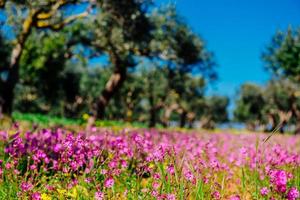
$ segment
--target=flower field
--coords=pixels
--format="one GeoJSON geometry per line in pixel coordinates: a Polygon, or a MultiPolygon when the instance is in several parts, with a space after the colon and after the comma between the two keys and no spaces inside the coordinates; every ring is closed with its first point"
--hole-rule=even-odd
{"type": "Polygon", "coordinates": [[[150,129],[126,130],[116,131],[93,128],[89,131],[83,131],[73,132],[59,128],[53,129],[40,129],[24,131],[15,126],[9,130],[0,132],[1,143],[0,194],[0,199],[31,199],[35,200],[62,199],[163,199],[171,200],[178,199],[228,199],[232,200],[245,199],[284,199],[295,200],[299,198],[300,176],[300,136],[275,135],[265,142],[267,135],[263,134],[197,133],[150,129]]]}

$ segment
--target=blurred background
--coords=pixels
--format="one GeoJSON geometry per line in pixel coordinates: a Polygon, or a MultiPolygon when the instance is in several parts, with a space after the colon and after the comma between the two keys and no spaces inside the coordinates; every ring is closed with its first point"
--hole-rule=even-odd
{"type": "Polygon", "coordinates": [[[27,0],[0,0],[0,122],[7,119],[18,120],[37,118],[42,119],[62,119],[67,122],[87,122],[91,124],[105,122],[121,122],[136,123],[146,127],[179,127],[212,129],[221,128],[248,129],[252,131],[274,131],[300,133],[300,2],[295,0],[260,1],[216,0],[209,1],[195,0],[48,0],[41,1],[27,0]]]}

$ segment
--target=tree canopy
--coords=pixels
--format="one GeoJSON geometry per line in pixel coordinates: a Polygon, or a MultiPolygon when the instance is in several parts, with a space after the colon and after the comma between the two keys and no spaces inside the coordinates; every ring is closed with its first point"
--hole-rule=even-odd
{"type": "Polygon", "coordinates": [[[172,5],[157,6],[151,1],[130,0],[126,1],[99,0],[95,1],[77,0],[66,0],[50,1],[1,1],[1,9],[5,16],[1,30],[2,35],[0,39],[1,51],[1,72],[0,94],[2,113],[9,114],[14,110],[25,112],[30,112],[60,115],[70,117],[80,117],[83,113],[88,113],[95,118],[122,119],[129,121],[140,121],[153,126],[158,125],[167,126],[176,121],[181,126],[193,126],[195,122],[203,120],[205,113],[214,112],[210,117],[206,117],[206,123],[211,123],[208,127],[213,128],[216,123],[223,122],[227,116],[226,106],[229,102],[221,97],[206,97],[205,90],[207,84],[216,79],[215,62],[213,53],[207,50],[204,40],[190,28],[172,5]],[[216,100],[217,106],[208,103],[212,100],[216,100]],[[4,34],[9,31],[13,34],[9,37],[4,34]],[[221,112],[225,115],[217,116],[216,112],[221,112]]]}

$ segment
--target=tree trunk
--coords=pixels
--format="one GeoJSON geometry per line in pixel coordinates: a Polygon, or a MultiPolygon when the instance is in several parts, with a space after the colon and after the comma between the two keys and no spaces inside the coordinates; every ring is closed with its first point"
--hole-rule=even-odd
{"type": "Polygon", "coordinates": [[[0,99],[0,113],[3,114],[1,113],[9,115],[12,113],[13,95],[14,97],[13,93],[15,86],[18,80],[18,66],[15,66],[11,69],[9,69],[6,80],[1,80],[0,87],[1,87],[0,92],[1,90],[0,99]]]}
{"type": "Polygon", "coordinates": [[[276,117],[275,114],[270,114],[269,117],[269,123],[271,124],[271,128],[268,130],[266,131],[271,132],[275,130],[277,125],[276,121],[276,117]]]}
{"type": "Polygon", "coordinates": [[[186,111],[182,111],[182,113],[180,115],[180,126],[181,128],[185,127],[186,123],[187,115],[188,113],[186,111]]]}
{"type": "Polygon", "coordinates": [[[286,111],[279,111],[278,113],[280,122],[279,122],[280,124],[279,131],[282,135],[284,133],[285,127],[292,116],[292,111],[284,112],[286,111]]]}
{"type": "Polygon", "coordinates": [[[295,133],[296,135],[300,135],[300,119],[297,119],[295,133]]]}
{"type": "Polygon", "coordinates": [[[155,127],[155,126],[157,122],[157,109],[155,104],[154,106],[154,99],[152,91],[152,87],[151,86],[153,85],[150,85],[150,92],[149,90],[150,95],[149,100],[151,108],[150,107],[150,112],[149,127],[155,127]]]}
{"type": "Polygon", "coordinates": [[[297,106],[295,98],[296,99],[295,95],[294,97],[293,95],[294,100],[292,104],[292,112],[296,119],[296,125],[295,134],[300,134],[300,111],[297,106]]]}
{"type": "Polygon", "coordinates": [[[192,112],[189,112],[187,115],[188,122],[188,126],[189,128],[193,128],[193,124],[196,117],[196,114],[192,112]]]}
{"type": "Polygon", "coordinates": [[[175,103],[170,106],[166,106],[165,108],[164,117],[163,115],[162,125],[165,127],[169,126],[170,119],[171,115],[174,110],[178,109],[178,104],[175,103]]]}
{"type": "Polygon", "coordinates": [[[112,63],[114,66],[115,70],[114,72],[109,79],[101,95],[98,99],[96,103],[94,105],[93,115],[98,119],[103,119],[105,115],[105,109],[111,99],[121,87],[123,84],[127,76],[127,68],[126,64],[117,58],[112,58],[112,63]]]}
{"type": "Polygon", "coordinates": [[[147,126],[151,127],[155,127],[157,119],[156,118],[156,108],[155,108],[156,106],[154,104],[153,87],[152,82],[150,82],[149,85],[149,89],[148,93],[150,94],[149,98],[150,108],[150,112],[149,125],[147,126]]]}
{"type": "Polygon", "coordinates": [[[31,32],[33,25],[35,17],[36,17],[37,11],[31,11],[31,12],[27,18],[24,22],[22,31],[17,39],[17,43],[15,47],[13,49],[11,54],[11,58],[7,72],[7,76],[6,76],[5,80],[0,80],[0,114],[4,113],[5,114],[10,115],[12,112],[12,108],[14,96],[14,89],[19,79],[19,66],[20,58],[21,58],[25,43],[27,39],[31,32]]]}
{"type": "Polygon", "coordinates": [[[149,123],[149,127],[155,127],[157,121],[156,116],[156,110],[153,106],[150,110],[150,116],[149,123]]]}

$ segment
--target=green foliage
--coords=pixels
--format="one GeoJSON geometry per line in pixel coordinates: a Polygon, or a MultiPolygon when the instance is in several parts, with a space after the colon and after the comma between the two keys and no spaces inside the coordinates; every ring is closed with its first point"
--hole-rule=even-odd
{"type": "Polygon", "coordinates": [[[265,127],[262,130],[275,131],[280,130],[282,133],[287,125],[292,125],[296,126],[296,132],[298,129],[298,124],[300,105],[300,92],[298,86],[293,82],[287,79],[275,79],[268,82],[266,86],[262,87],[252,84],[246,84],[242,86],[239,96],[237,100],[237,105],[234,111],[235,120],[239,122],[245,123],[251,129],[255,129],[259,126],[265,127]]]}
{"type": "Polygon", "coordinates": [[[39,114],[25,113],[14,112],[12,116],[12,118],[16,121],[20,121],[20,122],[24,121],[29,122],[33,124],[52,126],[57,125],[61,125],[65,126],[72,125],[79,125],[83,123],[83,120],[76,119],[72,119],[64,118],[53,116],[39,114]]]}
{"type": "Polygon", "coordinates": [[[296,132],[300,134],[300,111],[299,94],[300,72],[300,29],[293,30],[290,26],[286,32],[277,32],[273,38],[271,43],[263,53],[263,59],[266,63],[266,68],[273,73],[275,79],[270,81],[265,91],[265,98],[268,103],[264,110],[267,117],[267,121],[272,124],[272,129],[274,129],[278,123],[282,130],[287,124],[292,124],[296,126],[296,132]]]}
{"type": "Polygon", "coordinates": [[[151,33],[154,35],[154,39],[151,41],[150,46],[153,55],[167,61],[170,66],[168,67],[174,70],[174,68],[181,72],[187,73],[185,72],[201,73],[203,77],[212,79],[216,78],[216,74],[214,70],[215,65],[214,61],[213,54],[206,49],[204,42],[197,34],[192,31],[190,27],[186,24],[180,15],[176,12],[176,8],[172,5],[153,10],[151,19],[155,27],[154,31],[151,33]]]}
{"type": "Polygon", "coordinates": [[[54,114],[59,115],[68,115],[72,114],[72,108],[67,108],[72,106],[76,99],[76,95],[79,93],[81,70],[78,59],[73,55],[74,49],[73,45],[70,45],[70,38],[67,37],[67,33],[52,32],[48,33],[36,31],[34,32],[27,41],[20,62],[20,81],[17,87],[16,91],[18,94],[15,100],[15,109],[24,112],[37,112],[54,114]],[[39,43],[35,42],[36,40],[40,41],[39,43]]]}
{"type": "MultiPolygon", "coordinates": [[[[105,109],[105,118],[109,120],[123,120],[131,123],[135,121],[146,123],[151,126],[162,125],[166,126],[175,121],[183,127],[188,125],[191,127],[195,121],[201,120],[204,113],[227,111],[222,107],[228,104],[224,101],[217,101],[219,106],[208,105],[205,98],[205,86],[216,77],[214,58],[212,53],[208,51],[202,38],[192,30],[177,12],[174,6],[155,8],[153,2],[133,0],[121,2],[116,0],[101,0],[85,3],[81,1],[49,1],[44,2],[30,1],[7,1],[4,10],[7,17],[6,24],[13,28],[14,40],[24,41],[18,67],[19,74],[18,83],[15,89],[14,110],[18,112],[46,114],[65,117],[79,118],[85,113],[94,114],[95,107],[102,98],[105,109]],[[77,15],[79,7],[87,10],[86,18],[75,21],[69,18],[77,15]],[[93,58],[99,59],[107,57],[108,63],[92,66],[90,62],[93,58]],[[22,33],[27,25],[31,25],[24,39],[22,33]]],[[[214,124],[224,121],[223,114],[218,118],[212,114],[209,118],[214,124]]],[[[5,53],[0,52],[0,56],[7,57],[5,53]]],[[[41,121],[45,120],[39,117],[41,121]]]]}
{"type": "MultiPolygon", "coordinates": [[[[86,124],[86,120],[82,118],[73,119],[69,118],[53,116],[40,114],[14,112],[12,116],[13,120],[21,123],[25,122],[30,124],[28,125],[38,125],[42,127],[50,127],[55,126],[53,127],[62,126],[66,127],[69,126],[73,126],[75,127],[86,124]]],[[[97,120],[94,124],[98,127],[107,127],[120,128],[131,127],[140,128],[144,128],[148,127],[144,124],[139,122],[130,122],[111,120],[97,120]]]]}
{"type": "Polygon", "coordinates": [[[263,58],[266,63],[266,68],[280,76],[287,76],[299,82],[300,80],[300,29],[296,30],[290,28],[285,32],[279,32],[274,36],[270,45],[263,54],[263,58]]]}
{"type": "Polygon", "coordinates": [[[101,52],[104,52],[108,54],[111,60],[116,59],[112,57],[118,57],[118,59],[128,62],[129,66],[122,66],[127,67],[132,65],[133,60],[132,56],[135,55],[145,54],[144,50],[147,50],[148,43],[150,40],[150,33],[152,26],[146,15],[149,4],[145,1],[129,0],[131,1],[105,0],[98,0],[97,5],[100,11],[96,15],[93,28],[93,46],[101,52]]]}
{"type": "Polygon", "coordinates": [[[216,124],[220,123],[224,123],[229,121],[227,108],[229,104],[229,100],[228,97],[222,96],[212,96],[205,99],[205,104],[203,110],[202,121],[203,125],[202,126],[203,128],[212,129],[216,127],[216,124]]]}
{"type": "Polygon", "coordinates": [[[236,102],[236,107],[234,111],[234,116],[236,121],[246,123],[250,129],[254,129],[257,124],[258,123],[263,120],[263,115],[262,111],[264,106],[265,106],[265,102],[263,96],[263,89],[259,86],[254,84],[248,83],[243,85],[242,84],[239,94],[238,98],[236,102]]]}

